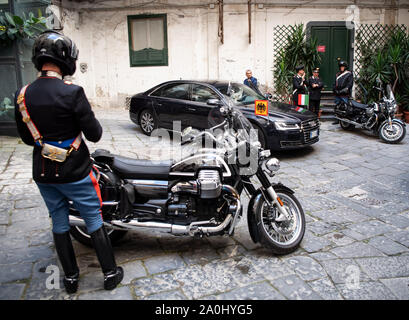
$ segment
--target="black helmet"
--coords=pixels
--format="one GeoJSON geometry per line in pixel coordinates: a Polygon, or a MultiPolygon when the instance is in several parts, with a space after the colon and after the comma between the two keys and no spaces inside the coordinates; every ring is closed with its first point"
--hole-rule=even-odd
{"type": "Polygon", "coordinates": [[[37,70],[41,71],[42,67],[45,62],[52,62],[59,66],[64,76],[67,75],[74,75],[76,68],[76,62],[79,52],[74,42],[66,36],[58,32],[51,30],[46,30],[37,37],[34,43],[32,51],[32,60],[37,70]]]}
{"type": "Polygon", "coordinates": [[[343,61],[339,61],[338,65],[340,66],[338,67],[344,66],[347,70],[348,68],[348,63],[347,62],[342,60],[343,61]]]}

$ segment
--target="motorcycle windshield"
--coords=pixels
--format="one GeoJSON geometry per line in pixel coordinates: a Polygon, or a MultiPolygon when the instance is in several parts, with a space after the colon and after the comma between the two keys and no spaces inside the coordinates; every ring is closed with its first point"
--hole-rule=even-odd
{"type": "Polygon", "coordinates": [[[386,88],[386,92],[387,92],[388,99],[393,100],[395,100],[394,95],[392,91],[391,85],[389,83],[386,88]]]}
{"type": "MultiPolygon", "coordinates": [[[[225,95],[225,104],[221,107],[215,107],[210,111],[209,116],[209,126],[213,127],[223,122],[226,118],[220,113],[221,108],[230,110],[231,118],[231,125],[229,128],[229,136],[238,142],[246,141],[247,142],[258,141],[258,136],[252,125],[249,121],[244,115],[235,105],[234,101],[229,97],[225,95]]],[[[217,130],[223,130],[224,132],[225,127],[218,127],[217,130]]]]}
{"type": "Polygon", "coordinates": [[[229,97],[233,100],[234,104],[238,106],[242,106],[252,104],[257,100],[265,100],[265,97],[248,86],[240,83],[229,83],[229,86],[225,88],[221,88],[220,90],[224,95],[229,97]]]}

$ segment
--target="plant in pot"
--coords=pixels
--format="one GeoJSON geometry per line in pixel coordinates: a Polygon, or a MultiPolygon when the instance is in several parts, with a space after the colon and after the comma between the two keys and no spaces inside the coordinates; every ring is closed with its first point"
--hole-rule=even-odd
{"type": "Polygon", "coordinates": [[[274,72],[274,77],[275,93],[279,96],[279,100],[288,102],[292,97],[292,80],[295,74],[295,69],[297,65],[304,65],[307,74],[312,74],[312,69],[318,66],[321,60],[321,58],[317,50],[317,39],[309,36],[303,24],[297,24],[290,27],[290,31],[287,37],[287,43],[277,54],[273,70],[274,72]]]}

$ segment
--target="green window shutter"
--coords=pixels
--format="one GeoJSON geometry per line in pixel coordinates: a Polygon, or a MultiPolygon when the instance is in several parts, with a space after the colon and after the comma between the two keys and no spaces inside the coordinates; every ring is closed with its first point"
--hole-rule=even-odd
{"type": "MultiPolygon", "coordinates": [[[[135,16],[128,16],[129,47],[130,57],[130,61],[131,67],[144,66],[164,66],[168,65],[168,59],[167,36],[166,15],[139,15],[135,16]],[[138,50],[133,50],[134,46],[139,46],[140,48],[140,42],[136,45],[132,42],[134,41],[132,33],[132,22],[137,20],[148,19],[156,19],[161,18],[163,22],[163,39],[160,39],[160,41],[163,45],[163,49],[145,48],[138,50]]],[[[146,39],[152,36],[147,34],[146,39]]],[[[144,28],[143,32],[149,33],[144,28]]],[[[145,40],[143,36],[141,41],[145,40]]],[[[144,42],[142,46],[146,44],[144,42]]]]}

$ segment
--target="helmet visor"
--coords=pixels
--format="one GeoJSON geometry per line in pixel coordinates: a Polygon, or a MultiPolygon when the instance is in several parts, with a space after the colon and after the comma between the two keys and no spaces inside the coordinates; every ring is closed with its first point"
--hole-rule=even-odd
{"type": "Polygon", "coordinates": [[[71,58],[75,59],[76,60],[78,59],[79,51],[74,42],[72,41],[70,42],[72,43],[71,50],[71,58]]]}

